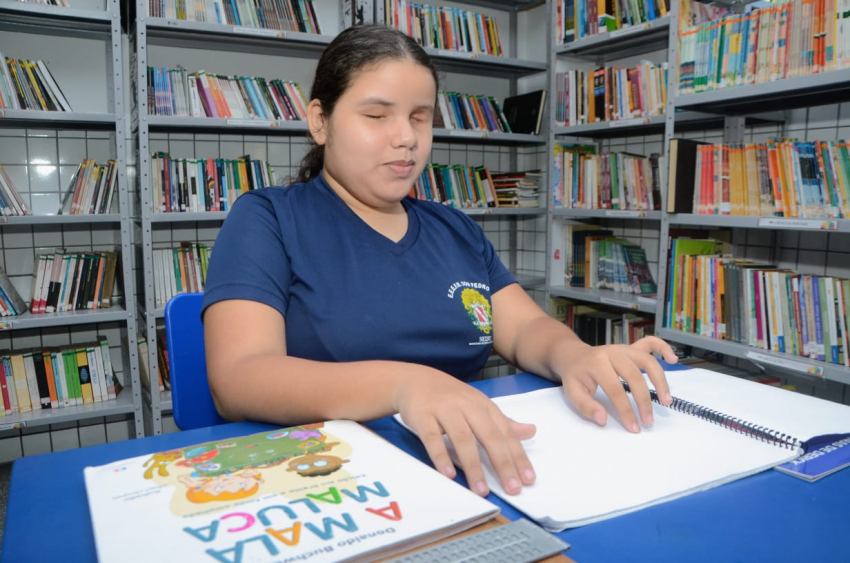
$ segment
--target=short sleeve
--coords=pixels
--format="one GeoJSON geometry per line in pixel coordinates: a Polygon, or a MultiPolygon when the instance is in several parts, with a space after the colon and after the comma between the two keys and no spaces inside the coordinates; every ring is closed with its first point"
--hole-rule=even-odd
{"type": "Polygon", "coordinates": [[[492,295],[501,289],[517,281],[504,265],[495,250],[492,244],[482,230],[481,235],[484,247],[484,259],[488,271],[490,283],[490,294],[492,295]]]}
{"type": "Polygon", "coordinates": [[[274,308],[285,316],[287,311],[292,274],[289,257],[286,250],[280,224],[272,201],[264,194],[248,192],[237,200],[230,211],[214,244],[209,263],[205,288],[202,313],[212,304],[230,299],[241,299],[259,302],[274,308]]]}

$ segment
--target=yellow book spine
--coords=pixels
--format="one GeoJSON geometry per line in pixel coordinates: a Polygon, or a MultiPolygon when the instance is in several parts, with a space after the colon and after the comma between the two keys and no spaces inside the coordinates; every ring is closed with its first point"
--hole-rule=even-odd
{"type": "Polygon", "coordinates": [[[87,352],[85,348],[76,349],[76,356],[80,385],[84,405],[85,404],[94,403],[94,398],[92,389],[91,376],[88,364],[87,352]]]}

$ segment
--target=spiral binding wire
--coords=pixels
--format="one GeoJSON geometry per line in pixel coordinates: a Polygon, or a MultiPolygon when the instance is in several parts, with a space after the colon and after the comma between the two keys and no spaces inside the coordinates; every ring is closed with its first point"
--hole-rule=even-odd
{"type": "MultiPolygon", "coordinates": [[[[671,405],[662,405],[687,415],[694,416],[741,434],[754,438],[761,441],[789,449],[803,448],[803,442],[789,435],[761,426],[757,425],[703,406],[681,399],[674,397],[671,405]]],[[[662,404],[656,392],[650,388],[651,401],[662,404]]],[[[631,389],[625,381],[620,381],[627,392],[631,393],[631,389]]]]}

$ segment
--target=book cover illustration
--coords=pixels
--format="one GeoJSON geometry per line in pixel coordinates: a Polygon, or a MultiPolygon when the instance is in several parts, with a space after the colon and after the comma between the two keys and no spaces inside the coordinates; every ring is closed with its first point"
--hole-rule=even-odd
{"type": "Polygon", "coordinates": [[[142,456],[84,470],[99,561],[203,561],[229,563],[308,560],[312,562],[369,560],[406,550],[452,534],[494,517],[499,509],[356,424],[345,420],[281,429],[142,456]]]}

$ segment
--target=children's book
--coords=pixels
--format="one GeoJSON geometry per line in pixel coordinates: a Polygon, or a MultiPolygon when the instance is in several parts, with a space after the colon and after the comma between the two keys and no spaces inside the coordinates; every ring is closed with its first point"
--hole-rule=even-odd
{"type": "Polygon", "coordinates": [[[498,508],[352,421],[334,421],[316,425],[281,429],[146,455],[85,469],[85,479],[99,563],[159,561],[229,563],[301,561],[319,562],[366,561],[386,557],[424,545],[482,523],[497,515],[498,508]]]}
{"type": "MultiPolygon", "coordinates": [[[[522,443],[537,475],[536,482],[517,495],[506,495],[482,449],[484,472],[491,491],[552,533],[602,520],[719,486],[797,459],[807,451],[824,445],[819,438],[831,434],[832,443],[838,443],[840,435],[850,435],[850,407],[702,369],[692,369],[665,373],[675,400],[670,408],[653,402],[654,424],[634,434],[625,430],[609,400],[600,389],[595,397],[609,412],[608,425],[599,427],[573,410],[559,387],[493,399],[504,413],[516,421],[537,424],[536,436],[522,443]]],[[[451,446],[450,454],[457,459],[451,446]]]]}

